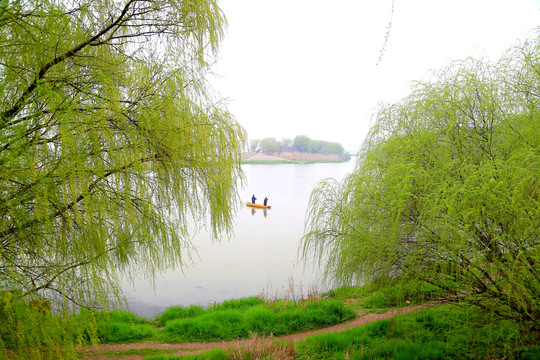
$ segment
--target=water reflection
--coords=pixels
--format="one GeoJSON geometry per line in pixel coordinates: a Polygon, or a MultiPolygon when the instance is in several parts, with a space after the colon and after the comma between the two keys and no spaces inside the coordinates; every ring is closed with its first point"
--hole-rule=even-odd
{"type": "Polygon", "coordinates": [[[135,281],[135,288],[125,283],[123,287],[131,309],[143,315],[151,315],[169,306],[197,304],[203,306],[228,299],[258,295],[263,292],[267,295],[283,294],[289,287],[292,280],[296,291],[306,294],[310,288],[317,285],[320,279],[320,271],[309,268],[305,272],[303,265],[298,263],[298,243],[303,233],[304,219],[311,190],[316,182],[328,177],[341,179],[344,174],[353,171],[353,161],[347,163],[298,165],[294,164],[268,165],[242,165],[247,178],[247,186],[239,194],[243,202],[236,217],[234,234],[231,239],[223,239],[219,242],[213,242],[208,233],[202,232],[194,237],[193,242],[197,249],[197,255],[182,269],[171,270],[157,280],[155,290],[144,280],[135,281]],[[272,209],[259,209],[246,206],[245,202],[250,201],[252,194],[264,194],[272,199],[272,209]]]}
{"type": "Polygon", "coordinates": [[[254,216],[255,216],[256,213],[260,213],[262,212],[265,218],[268,216],[268,209],[259,209],[251,208],[251,215],[254,216]]]}

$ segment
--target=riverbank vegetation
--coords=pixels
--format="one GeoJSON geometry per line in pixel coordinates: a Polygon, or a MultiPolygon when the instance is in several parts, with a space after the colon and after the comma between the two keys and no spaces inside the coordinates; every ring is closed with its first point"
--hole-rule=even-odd
{"type": "Polygon", "coordinates": [[[361,309],[365,312],[383,313],[390,307],[404,307],[414,303],[423,304],[427,300],[439,300],[415,311],[376,321],[357,328],[353,328],[337,333],[327,333],[310,336],[293,344],[273,337],[252,336],[251,340],[223,349],[216,349],[198,355],[178,356],[171,354],[155,354],[145,357],[146,360],[209,359],[351,359],[490,359],[494,358],[537,359],[540,354],[537,332],[531,331],[531,327],[515,321],[501,318],[492,313],[452,297],[451,294],[434,289],[431,284],[415,282],[403,283],[395,279],[359,287],[345,287],[330,291],[326,296],[345,303],[352,308],[361,309]]]}
{"type": "MultiPolygon", "coordinates": [[[[61,321],[42,313],[22,310],[23,304],[40,304],[71,322],[70,314],[82,308],[102,309],[123,304],[120,281],[132,274],[151,279],[159,272],[181,266],[189,256],[193,228],[204,223],[217,240],[232,229],[238,187],[241,183],[240,153],[244,146],[244,131],[228,111],[225,103],[215,98],[205,80],[223,36],[225,19],[215,0],[181,1],[154,1],[138,0],[104,1],[83,0],[59,1],[24,0],[0,2],[0,92],[2,100],[0,106],[0,290],[9,295],[2,296],[8,306],[2,331],[16,335],[18,346],[27,346],[27,350],[21,350],[20,358],[47,356],[49,350],[57,353],[50,358],[71,357],[63,349],[66,342],[78,340],[70,335],[56,337],[31,335],[51,322],[71,335],[61,321]]],[[[12,345],[0,342],[0,352],[12,345]]]]}
{"type": "Polygon", "coordinates": [[[540,353],[535,336],[523,331],[519,323],[508,320],[503,320],[477,308],[446,305],[423,310],[414,314],[398,315],[391,319],[382,320],[339,333],[315,335],[298,343],[296,359],[460,359],[485,359],[494,358],[535,359],[540,353]]]}
{"type": "Polygon", "coordinates": [[[124,343],[150,340],[162,343],[172,343],[218,341],[250,338],[252,333],[260,336],[283,335],[329,326],[347,321],[356,317],[356,312],[336,300],[309,300],[297,302],[286,300],[268,301],[258,297],[251,297],[237,300],[231,300],[206,308],[194,305],[185,307],[179,306],[171,307],[151,320],[145,319],[130,313],[117,311],[92,313],[81,313],[82,318],[94,317],[95,325],[82,329],[84,334],[94,334],[98,343],[124,343]]]}
{"type": "Polygon", "coordinates": [[[214,308],[210,308],[195,315],[189,316],[184,315],[168,320],[157,339],[162,342],[180,342],[229,340],[249,338],[253,334],[264,336],[273,335],[277,336],[326,327],[356,318],[356,313],[341,302],[334,300],[305,301],[295,303],[287,300],[273,301],[269,302],[259,298],[249,298],[241,300],[225,302],[221,305],[214,308]]]}
{"type": "Polygon", "coordinates": [[[338,333],[321,334],[312,336],[293,345],[273,339],[265,342],[256,338],[249,344],[224,350],[218,349],[198,355],[181,356],[167,355],[154,355],[146,357],[145,360],[229,360],[252,359],[295,359],[299,360],[316,359],[388,359],[411,360],[428,359],[432,360],[443,359],[511,359],[534,360],[540,356],[540,349],[534,336],[529,333],[524,333],[516,323],[508,320],[492,319],[485,312],[465,307],[442,306],[434,308],[430,308],[411,314],[398,315],[390,319],[381,320],[338,333]]]}
{"type": "Polygon", "coordinates": [[[515,322],[516,326],[525,326],[538,333],[540,320],[540,171],[540,36],[509,50],[499,62],[492,64],[470,59],[456,63],[431,75],[432,82],[416,84],[411,94],[400,102],[382,106],[376,114],[376,121],[363,146],[354,171],[341,182],[325,179],[312,192],[305,235],[302,244],[305,258],[318,260],[324,267],[327,281],[334,284],[356,284],[396,278],[426,282],[483,311],[486,318],[515,322]]]}
{"type": "MultiPolygon", "coordinates": [[[[9,305],[4,303],[0,315],[2,323],[20,321],[14,332],[5,327],[0,330],[0,341],[13,353],[23,350],[25,358],[57,358],[60,351],[64,356],[78,356],[88,352],[81,350],[90,344],[122,344],[138,342],[176,343],[180,342],[248,339],[225,349],[217,349],[202,354],[183,357],[176,356],[171,349],[116,350],[106,354],[111,359],[130,354],[142,355],[147,360],[169,359],[261,359],[268,358],[291,359],[367,359],[376,358],[413,359],[465,359],[498,358],[537,359],[540,354],[537,331],[532,323],[522,323],[507,319],[453,297],[451,293],[441,290],[426,282],[403,282],[397,279],[389,279],[358,287],[345,287],[331,290],[320,299],[307,299],[303,301],[280,299],[267,300],[257,297],[226,301],[207,308],[197,306],[171,307],[153,319],[143,318],[131,313],[119,311],[98,312],[84,311],[74,316],[55,316],[36,307],[17,304],[8,312],[9,305]],[[373,322],[338,333],[313,335],[295,343],[278,340],[277,336],[330,326],[356,317],[356,312],[382,314],[391,309],[406,307],[411,305],[420,306],[416,311],[373,322]],[[30,339],[37,343],[55,343],[56,347],[33,348],[29,356],[27,345],[18,342],[30,339]]],[[[10,358],[6,352],[1,352],[0,357],[10,358]]]]}
{"type": "Polygon", "coordinates": [[[27,358],[29,348],[35,353],[34,358],[54,358],[60,355],[73,356],[76,352],[77,347],[92,344],[128,343],[144,341],[153,341],[164,343],[219,341],[249,338],[253,334],[260,336],[283,335],[326,327],[353,319],[357,316],[355,311],[345,306],[341,301],[330,299],[307,299],[302,301],[282,300],[267,300],[257,297],[226,301],[206,309],[199,306],[171,307],[153,319],[147,319],[125,311],[96,311],[84,310],[76,314],[57,314],[26,304],[8,296],[3,301],[0,310],[0,320],[3,325],[0,329],[1,356],[6,357],[8,352],[27,358]],[[39,344],[49,344],[40,348],[39,344]]]}

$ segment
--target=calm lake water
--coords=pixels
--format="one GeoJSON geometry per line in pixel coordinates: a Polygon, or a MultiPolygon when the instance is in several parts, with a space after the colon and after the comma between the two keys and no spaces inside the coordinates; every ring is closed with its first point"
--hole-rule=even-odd
{"type": "Polygon", "coordinates": [[[299,241],[303,234],[305,217],[310,194],[313,187],[318,181],[330,177],[341,180],[345,174],[353,171],[355,158],[344,163],[302,164],[277,164],[273,165],[253,164],[241,165],[247,180],[245,188],[240,190],[240,195],[244,203],[250,201],[253,194],[257,197],[257,203],[261,203],[266,195],[269,199],[270,210],[253,209],[243,205],[238,211],[234,233],[230,239],[219,242],[212,242],[208,233],[202,232],[194,236],[193,243],[197,248],[198,255],[193,255],[193,261],[185,265],[183,269],[172,270],[158,277],[154,288],[145,280],[137,280],[134,285],[123,284],[123,288],[131,310],[142,315],[151,316],[162,311],[167,307],[175,305],[199,305],[204,306],[225,300],[264,294],[271,297],[287,295],[291,282],[294,286],[295,295],[306,295],[314,287],[320,289],[320,271],[298,259],[298,251],[299,241]]]}

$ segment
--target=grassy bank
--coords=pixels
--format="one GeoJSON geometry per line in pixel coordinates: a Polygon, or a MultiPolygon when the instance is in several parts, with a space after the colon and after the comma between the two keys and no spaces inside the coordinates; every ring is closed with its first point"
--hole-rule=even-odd
{"type": "Polygon", "coordinates": [[[146,357],[146,360],[177,360],[184,359],[195,360],[210,359],[214,360],[253,359],[296,359],[300,360],[333,359],[401,359],[405,360],[426,359],[540,359],[540,349],[534,334],[526,331],[521,324],[487,317],[482,311],[469,307],[461,307],[445,304],[440,306],[427,308],[414,313],[397,316],[391,319],[382,320],[338,333],[321,334],[312,336],[293,345],[270,339],[266,342],[256,339],[242,347],[236,347],[226,350],[218,349],[202,354],[186,356],[154,355],[146,357]]]}
{"type": "MultiPolygon", "coordinates": [[[[540,359],[540,348],[538,344],[538,331],[534,324],[524,324],[494,317],[478,308],[456,302],[440,302],[442,304],[423,308],[417,311],[374,322],[338,333],[321,334],[312,336],[294,344],[280,341],[270,337],[265,338],[255,337],[250,341],[226,350],[218,349],[201,354],[180,357],[165,354],[148,356],[146,360],[170,360],[185,359],[194,360],[211,359],[215,360],[236,359],[405,359],[540,359]]],[[[445,298],[445,294],[427,283],[409,282],[411,283],[375,284],[363,287],[348,287],[330,291],[327,296],[336,299],[352,308],[361,308],[368,312],[384,312],[390,307],[397,307],[421,303],[430,300],[445,298]]]]}
{"type": "Polygon", "coordinates": [[[391,319],[382,320],[340,333],[316,335],[297,344],[297,359],[385,359],[389,358],[398,359],[501,359],[505,358],[520,359],[534,359],[540,356],[538,345],[535,344],[535,337],[519,324],[505,320],[494,318],[478,309],[467,306],[461,307],[445,304],[411,314],[397,316],[391,319]]]}
{"type": "Polygon", "coordinates": [[[242,339],[249,338],[253,333],[259,336],[284,335],[329,326],[352,319],[356,316],[356,312],[345,306],[340,301],[327,299],[315,301],[295,302],[285,300],[269,301],[256,297],[252,297],[243,299],[226,301],[209,308],[204,308],[197,306],[184,307],[180,306],[171,307],[153,320],[144,319],[130,313],[115,311],[93,314],[96,320],[94,325],[86,329],[86,333],[95,335],[100,343],[123,343],[149,340],[165,343],[198,342],[242,339]]]}
{"type": "MultiPolygon", "coordinates": [[[[329,291],[322,299],[299,302],[284,300],[269,301],[256,297],[227,301],[208,308],[196,306],[173,306],[151,320],[121,311],[97,312],[83,311],[66,323],[49,314],[35,313],[25,328],[21,324],[11,333],[5,325],[0,333],[4,356],[10,352],[5,349],[16,346],[20,331],[34,331],[33,336],[49,336],[43,341],[61,341],[69,336],[80,344],[96,342],[113,344],[148,341],[163,343],[197,342],[248,339],[225,350],[217,349],[202,354],[180,357],[165,349],[117,350],[104,355],[112,359],[134,354],[147,360],[206,359],[448,359],[540,359],[539,334],[537,325],[503,320],[472,306],[460,303],[453,299],[409,313],[374,322],[338,333],[314,335],[293,344],[278,340],[274,337],[325,327],[352,319],[357,315],[353,309],[360,309],[364,312],[381,313],[391,308],[420,304],[436,299],[445,300],[447,294],[426,283],[416,282],[387,282],[361,287],[348,287],[329,291]]],[[[33,310],[19,304],[9,313],[3,312],[11,322],[33,310]]]]}
{"type": "MultiPolygon", "coordinates": [[[[0,318],[2,325],[0,329],[0,359],[56,359],[56,351],[69,352],[74,359],[78,347],[91,344],[114,344],[150,341],[161,343],[203,342],[242,339],[258,336],[285,335],[328,326],[347,321],[356,317],[356,312],[338,300],[324,299],[300,301],[282,300],[269,301],[258,297],[252,297],[243,299],[226,301],[208,308],[197,306],[174,306],[152,319],[143,318],[132,313],[121,311],[112,311],[100,312],[84,310],[75,315],[66,313],[61,316],[21,302],[0,302],[0,318]],[[33,343],[45,343],[58,345],[52,347],[51,353],[44,353],[38,348],[29,349],[27,339],[31,339],[33,343]],[[28,358],[28,351],[34,352],[32,356],[28,358]]],[[[141,351],[143,355],[155,354],[155,351],[141,351]]],[[[161,356],[165,352],[158,352],[161,356]]]]}

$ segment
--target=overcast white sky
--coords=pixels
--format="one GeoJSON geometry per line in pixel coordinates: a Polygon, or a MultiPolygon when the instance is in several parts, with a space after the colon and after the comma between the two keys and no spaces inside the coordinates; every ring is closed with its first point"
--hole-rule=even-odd
{"type": "Polygon", "coordinates": [[[214,89],[223,97],[228,98],[229,108],[238,121],[247,131],[249,140],[273,137],[279,140],[303,134],[315,139],[340,142],[348,151],[357,151],[368,131],[373,113],[378,103],[398,101],[409,93],[411,82],[425,78],[430,69],[441,69],[452,60],[463,59],[469,56],[497,60],[504,50],[531,35],[531,31],[540,25],[540,0],[395,0],[392,26],[381,64],[376,64],[385,41],[385,35],[392,13],[392,0],[219,0],[220,6],[225,13],[229,24],[215,71],[221,76],[213,82],[214,89]]]}

